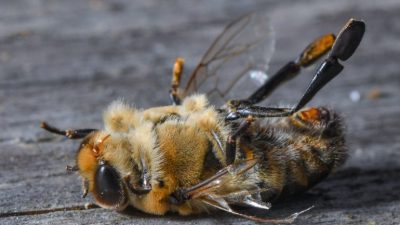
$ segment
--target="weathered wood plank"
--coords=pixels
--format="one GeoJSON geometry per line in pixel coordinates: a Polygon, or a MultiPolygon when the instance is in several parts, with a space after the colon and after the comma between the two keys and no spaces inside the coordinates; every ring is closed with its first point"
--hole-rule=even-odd
{"type": "MultiPolygon", "coordinates": [[[[9,216],[9,212],[22,213],[37,209],[59,209],[64,207],[81,206],[93,200],[89,198],[82,200],[80,182],[76,175],[65,174],[65,164],[74,164],[74,154],[78,143],[45,133],[38,126],[41,120],[48,120],[62,127],[101,127],[101,113],[108,103],[121,96],[141,108],[168,103],[167,94],[172,62],[176,56],[185,56],[189,70],[193,67],[207,47],[228,21],[242,14],[257,9],[269,12],[276,31],[277,43],[275,56],[271,64],[272,71],[296,55],[310,40],[322,33],[336,32],[349,17],[363,18],[368,25],[365,38],[353,58],[346,62],[344,72],[324,89],[310,104],[327,105],[338,109],[346,117],[350,158],[344,168],[304,195],[291,201],[278,204],[267,214],[278,217],[315,205],[314,209],[299,218],[298,224],[398,224],[400,211],[400,179],[400,78],[399,73],[400,41],[400,2],[390,0],[368,2],[360,0],[325,2],[313,0],[268,2],[264,1],[172,1],[105,1],[101,0],[79,1],[14,0],[0,2],[0,126],[2,130],[0,137],[0,224],[154,224],[177,223],[181,224],[250,223],[246,220],[222,213],[185,218],[174,215],[163,217],[150,216],[133,211],[130,216],[98,208],[85,210],[56,211],[35,215],[9,216]],[[378,99],[371,99],[366,97],[372,89],[378,89],[383,94],[378,99]],[[357,90],[363,97],[357,102],[350,100],[349,93],[357,90]]],[[[268,102],[275,104],[293,104],[300,96],[311,78],[313,69],[308,69],[297,79],[288,83],[274,94],[268,102]]]]}

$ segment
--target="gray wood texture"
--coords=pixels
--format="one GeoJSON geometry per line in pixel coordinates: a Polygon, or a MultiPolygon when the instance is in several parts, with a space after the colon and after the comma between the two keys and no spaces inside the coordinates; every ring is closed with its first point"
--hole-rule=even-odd
{"type": "MultiPolygon", "coordinates": [[[[102,110],[113,100],[122,97],[137,106],[145,108],[169,103],[168,92],[172,64],[176,56],[185,56],[188,70],[192,69],[211,42],[227,23],[238,16],[257,9],[269,12],[276,31],[276,49],[271,65],[271,71],[296,56],[308,42],[323,33],[336,32],[351,17],[362,19],[368,24],[365,37],[355,55],[345,63],[345,70],[321,91],[309,105],[326,105],[336,109],[343,114],[347,125],[347,136],[350,157],[345,166],[307,193],[292,200],[276,204],[266,215],[273,217],[282,217],[315,204],[314,209],[299,217],[295,224],[400,224],[400,4],[399,0],[384,0],[376,1],[354,0],[322,1],[312,0],[290,1],[194,1],[179,0],[169,1],[156,0],[142,1],[117,0],[113,1],[97,0],[1,0],[0,6],[0,224],[233,224],[253,224],[253,222],[220,212],[207,215],[184,217],[173,214],[160,217],[133,211],[123,214],[99,208],[77,210],[70,208],[92,202],[92,198],[81,199],[81,184],[77,174],[67,175],[64,165],[73,164],[78,142],[55,136],[39,129],[40,121],[45,120],[64,128],[92,127],[101,128],[102,110]],[[361,94],[360,101],[353,101],[348,97],[352,92],[361,94]],[[380,92],[377,98],[368,97],[374,90],[380,92]],[[51,210],[41,214],[30,213],[32,210],[51,210]]],[[[309,69],[273,94],[268,102],[292,104],[299,98],[312,76],[314,69],[309,69]]]]}

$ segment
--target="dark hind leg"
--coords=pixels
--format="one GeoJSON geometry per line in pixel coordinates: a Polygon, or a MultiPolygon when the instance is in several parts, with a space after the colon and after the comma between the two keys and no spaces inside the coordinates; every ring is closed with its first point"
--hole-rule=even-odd
{"type": "Polygon", "coordinates": [[[266,98],[278,87],[283,83],[297,76],[300,72],[302,67],[307,67],[312,64],[331,49],[335,40],[335,36],[332,34],[327,34],[318,38],[311,43],[304,49],[300,55],[296,60],[290,61],[281,68],[248,98],[245,101],[251,104],[256,104],[262,101],[266,98]]]}
{"type": "Polygon", "coordinates": [[[291,115],[298,111],[308,103],[322,87],[335,77],[342,71],[343,67],[339,62],[339,60],[345,61],[352,55],[360,43],[365,30],[365,26],[364,22],[351,19],[342,29],[333,45],[330,53],[327,58],[322,63],[317,70],[317,71],[299,102],[293,108],[279,108],[255,106],[252,102],[253,100],[248,101],[246,100],[232,100],[227,103],[228,109],[226,120],[234,120],[240,118],[246,117],[250,115],[256,117],[282,117],[291,115]]]}

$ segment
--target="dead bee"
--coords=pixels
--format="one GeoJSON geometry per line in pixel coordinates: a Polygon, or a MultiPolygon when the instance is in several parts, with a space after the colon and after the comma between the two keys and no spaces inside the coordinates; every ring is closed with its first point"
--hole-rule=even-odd
{"type": "Polygon", "coordinates": [[[170,94],[172,105],[141,110],[131,107],[121,101],[113,102],[104,112],[104,129],[60,130],[43,122],[41,127],[51,132],[73,138],[83,138],[76,157],[77,169],[83,179],[84,195],[91,192],[99,206],[120,210],[130,205],[146,213],[161,215],[171,211],[184,215],[194,214],[216,208],[260,222],[291,223],[301,212],[284,219],[261,218],[240,213],[232,209],[231,205],[242,205],[264,209],[270,209],[270,202],[284,195],[297,193],[308,189],[323,179],[333,170],[342,164],[346,157],[346,149],[340,117],[334,111],[321,107],[302,109],[321,88],[344,69],[339,60],[345,61],[352,55],[360,43],[365,30],[365,24],[361,21],[351,19],[340,32],[337,38],[332,34],[323,35],[307,46],[297,59],[289,62],[251,94],[248,98],[241,100],[229,100],[220,108],[211,105],[210,101],[226,100],[235,87],[240,87],[241,79],[250,75],[264,73],[271,51],[273,40],[267,17],[259,12],[244,16],[230,24],[211,46],[191,76],[185,88],[179,89],[184,60],[178,58],[175,63],[170,94]],[[296,76],[302,67],[309,66],[330,50],[328,57],[323,61],[298,104],[290,108],[275,108],[255,105],[263,100],[282,83],[296,76]],[[234,69],[237,64],[243,69],[234,69]]]}

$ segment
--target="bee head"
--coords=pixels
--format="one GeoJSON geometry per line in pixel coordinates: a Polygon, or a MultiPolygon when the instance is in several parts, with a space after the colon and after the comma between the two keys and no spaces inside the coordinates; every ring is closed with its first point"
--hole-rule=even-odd
{"type": "Polygon", "coordinates": [[[83,178],[88,181],[89,186],[89,190],[93,195],[97,203],[103,207],[117,209],[122,207],[125,203],[127,199],[126,194],[122,180],[117,170],[112,165],[102,158],[105,142],[110,138],[109,134],[105,135],[100,132],[94,132],[88,135],[82,142],[78,151],[77,158],[77,164],[80,172],[83,178]]]}

